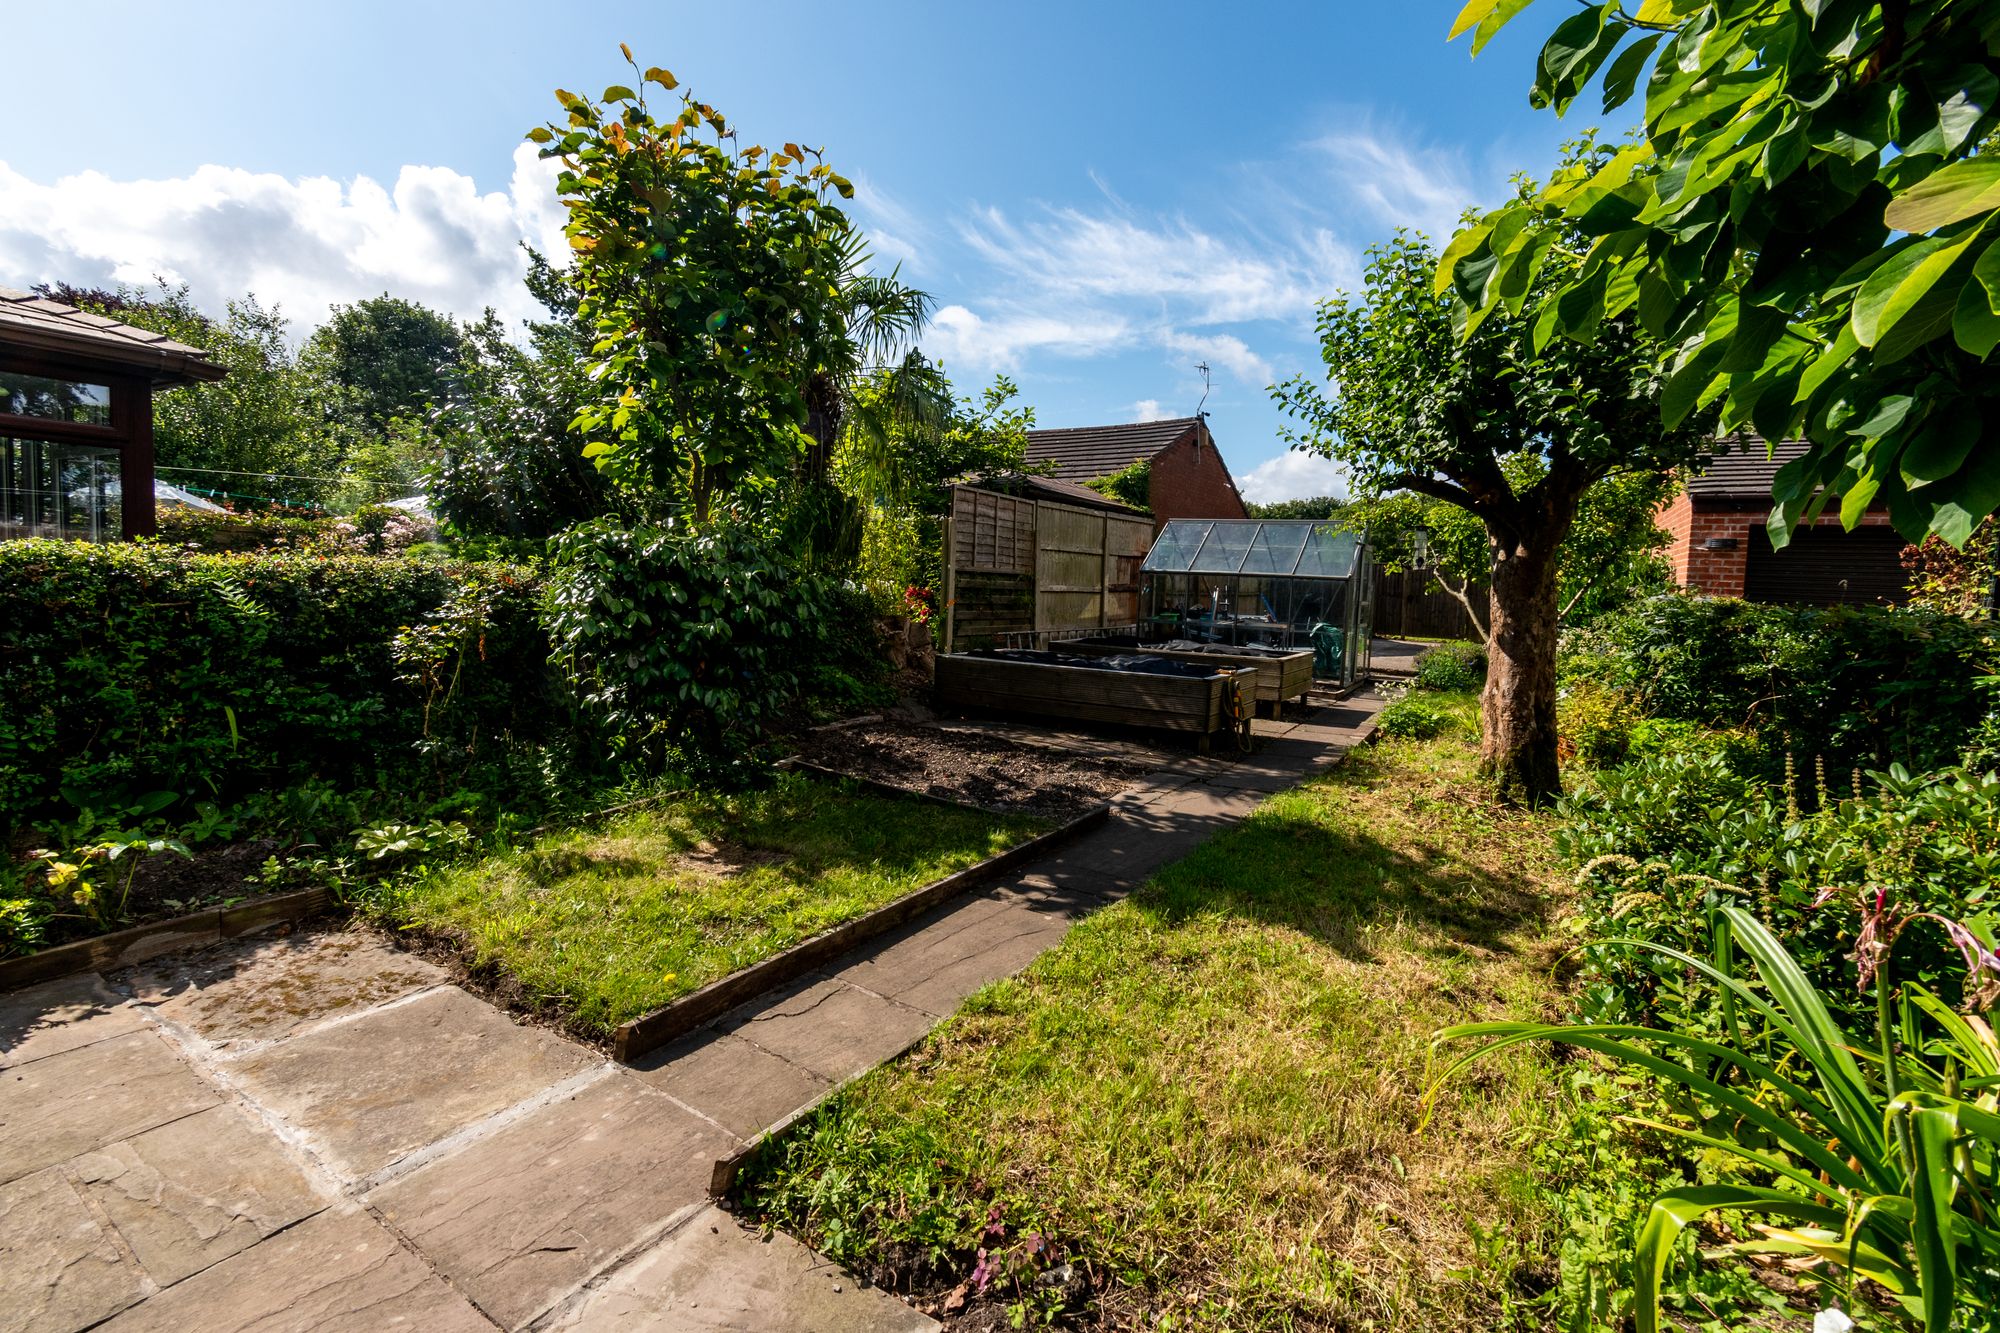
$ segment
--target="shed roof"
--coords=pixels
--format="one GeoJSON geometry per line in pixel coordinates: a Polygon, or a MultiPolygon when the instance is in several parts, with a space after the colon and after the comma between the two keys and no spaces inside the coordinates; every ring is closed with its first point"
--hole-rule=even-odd
{"type": "Polygon", "coordinates": [[[1803,455],[1811,446],[1804,440],[1782,441],[1770,445],[1760,437],[1746,435],[1718,441],[1718,445],[1730,449],[1699,460],[1686,478],[1686,489],[1690,496],[1726,498],[1770,498],[1775,474],[1785,464],[1803,455]]]}
{"type": "Polygon", "coordinates": [[[1029,462],[1055,461],[1057,478],[1068,482],[1081,482],[1111,475],[1142,459],[1149,460],[1202,424],[1199,416],[1116,425],[1028,431],[1026,457],[1029,462]]]}
{"type": "Polygon", "coordinates": [[[960,484],[1015,495],[1141,516],[1142,511],[1081,485],[1055,477],[1013,472],[990,474],[971,474],[962,479],[960,484]]]}
{"type": "Polygon", "coordinates": [[[199,381],[214,382],[224,378],[228,368],[208,359],[208,353],[146,329],[141,329],[40,296],[0,287],[0,349],[24,352],[47,358],[79,358],[147,374],[155,386],[166,387],[199,381]]]}

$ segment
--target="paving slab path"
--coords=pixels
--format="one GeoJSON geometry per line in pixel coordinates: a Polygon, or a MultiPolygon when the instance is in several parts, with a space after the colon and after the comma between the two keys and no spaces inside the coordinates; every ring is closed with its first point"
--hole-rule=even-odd
{"type": "Polygon", "coordinates": [[[226,941],[102,976],[86,972],[0,995],[0,1333],[163,1330],[249,1333],[498,1330],[757,1330],[763,1333],[914,1333],[937,1325],[783,1236],[761,1235],[712,1203],[711,1192],[751,1143],[809,1111],[844,1082],[905,1051],[980,987],[1023,969],[1083,915],[1117,899],[1278,790],[1320,771],[1372,730],[1376,703],[1358,698],[1258,726],[1254,754],[1197,758],[1131,742],[1008,726],[1011,738],[1075,751],[1153,756],[1163,766],[1120,795],[1106,824],[986,890],[956,900],[629,1068],[506,1014],[452,984],[444,971],[357,928],[328,927],[226,941]]]}

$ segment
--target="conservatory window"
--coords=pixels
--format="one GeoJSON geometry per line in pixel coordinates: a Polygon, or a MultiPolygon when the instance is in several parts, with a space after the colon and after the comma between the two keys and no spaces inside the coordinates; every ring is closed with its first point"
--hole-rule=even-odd
{"type": "Polygon", "coordinates": [[[32,439],[0,438],[0,539],[42,537],[104,542],[117,540],[121,532],[120,456],[118,448],[57,443],[32,439]]]}
{"type": "Polygon", "coordinates": [[[110,390],[108,385],[29,374],[0,371],[0,414],[103,426],[110,426],[110,390]]]}

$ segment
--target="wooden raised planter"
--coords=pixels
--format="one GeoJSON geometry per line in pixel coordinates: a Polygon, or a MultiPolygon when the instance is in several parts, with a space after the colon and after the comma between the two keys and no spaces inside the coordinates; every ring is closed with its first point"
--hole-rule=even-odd
{"type": "Polygon", "coordinates": [[[1216,731],[1246,730],[1255,699],[1256,671],[1218,665],[1214,674],[1201,677],[1170,676],[955,654],[938,657],[933,697],[938,706],[993,710],[1069,720],[1080,720],[1195,733],[1205,754],[1216,731]],[[1232,710],[1232,691],[1241,702],[1232,710]]]}
{"type": "Polygon", "coordinates": [[[1225,646],[1190,650],[1143,646],[1128,640],[1106,639],[1083,639],[1061,643],[1061,650],[1092,656],[1143,654],[1234,669],[1249,668],[1256,672],[1256,699],[1259,704],[1270,704],[1274,710],[1286,701],[1305,698],[1314,684],[1314,653],[1309,648],[1276,656],[1236,653],[1225,646]]]}

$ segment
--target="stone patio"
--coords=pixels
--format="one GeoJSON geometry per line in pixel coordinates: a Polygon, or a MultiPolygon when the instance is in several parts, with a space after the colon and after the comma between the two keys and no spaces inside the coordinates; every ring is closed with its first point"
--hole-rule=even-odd
{"type": "MultiPolygon", "coordinates": [[[[754,1001],[632,1069],[503,1013],[451,984],[441,970],[358,929],[327,928],[232,940],[108,975],[80,974],[0,996],[0,1333],[159,1330],[717,1330],[905,1331],[936,1325],[781,1236],[762,1237],[710,1203],[713,1174],[769,1128],[789,1123],[845,1081],[906,1050],[979,987],[1024,968],[1082,915],[1116,899],[1281,788],[1320,770],[1372,729],[1373,703],[1358,701],[1259,727],[1257,754],[1177,760],[1120,797],[1109,822],[1010,878],[947,905],[788,988],[754,1001]]],[[[1035,728],[1037,743],[1073,743],[1035,728]]]]}

